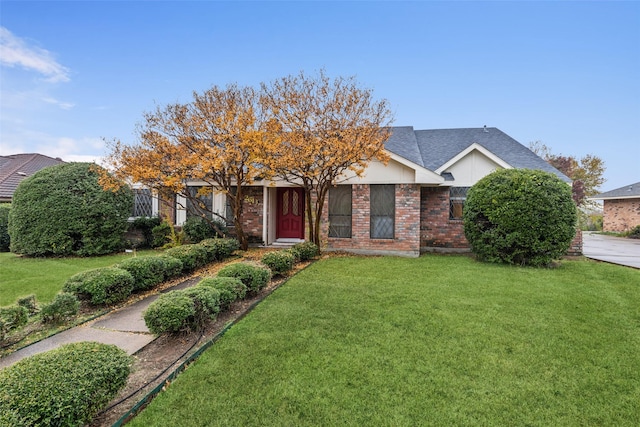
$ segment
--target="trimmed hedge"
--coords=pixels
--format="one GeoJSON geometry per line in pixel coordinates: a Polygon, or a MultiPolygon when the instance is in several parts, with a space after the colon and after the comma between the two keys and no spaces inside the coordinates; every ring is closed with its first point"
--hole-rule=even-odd
{"type": "Polygon", "coordinates": [[[136,257],[127,259],[120,263],[115,265],[115,267],[128,271],[133,277],[134,281],[134,291],[148,290],[160,283],[165,279],[166,273],[165,274],[166,263],[163,258],[156,256],[146,256],[142,257],[136,257]]]}
{"type": "Polygon", "coordinates": [[[291,249],[291,251],[294,255],[298,261],[307,261],[317,257],[320,253],[319,247],[312,242],[306,242],[295,244],[291,249]]]}
{"type": "Polygon", "coordinates": [[[228,265],[222,268],[218,273],[218,277],[235,277],[241,280],[245,285],[250,293],[256,293],[265,287],[268,283],[271,277],[271,273],[269,269],[250,263],[245,263],[241,262],[228,265]]]}
{"type": "Polygon", "coordinates": [[[58,293],[50,303],[44,305],[41,310],[41,318],[44,323],[59,323],[77,314],[80,304],[78,299],[75,295],[64,292],[62,293],[58,293]]]}
{"type": "Polygon", "coordinates": [[[220,310],[220,294],[215,288],[194,286],[183,290],[175,290],[162,295],[148,307],[143,314],[145,323],[151,332],[155,334],[195,331],[202,329],[210,319],[214,319],[220,310]]]}
{"type": "Polygon", "coordinates": [[[108,403],[126,383],[130,372],[131,358],[122,350],[115,346],[91,342],[83,342],[64,345],[59,348],[24,359],[9,367],[0,370],[0,425],[49,426],[80,426],[90,422],[96,413],[105,407],[108,403]]]}
{"type": "Polygon", "coordinates": [[[161,255],[156,258],[160,258],[164,262],[164,267],[165,279],[172,279],[181,275],[183,270],[183,265],[182,261],[176,258],[166,255],[161,255]]]}
{"type": "Polygon", "coordinates": [[[128,271],[115,267],[105,267],[78,273],[68,279],[63,286],[63,291],[75,294],[79,299],[88,299],[92,305],[112,304],[126,300],[132,292],[134,287],[134,278],[128,271]]]}
{"type": "Polygon", "coordinates": [[[293,267],[296,260],[295,255],[291,251],[287,250],[281,250],[267,253],[261,258],[261,262],[271,269],[274,275],[280,275],[290,271],[293,267]]]}
{"type": "Polygon", "coordinates": [[[236,239],[232,238],[214,238],[202,240],[199,244],[207,249],[208,254],[211,261],[216,260],[220,261],[229,258],[233,253],[235,251],[239,249],[239,243],[236,239]]]}
{"type": "Polygon", "coordinates": [[[200,281],[197,286],[202,287],[210,287],[218,291],[219,295],[219,300],[220,310],[227,310],[231,304],[237,300],[245,298],[247,292],[247,288],[241,280],[235,277],[211,277],[209,278],[205,278],[200,281]]]}
{"type": "Polygon", "coordinates": [[[37,303],[35,294],[32,294],[27,296],[19,298],[17,301],[17,305],[23,307],[27,309],[29,315],[32,315],[38,312],[38,305],[37,303]]]}
{"type": "Polygon", "coordinates": [[[166,255],[176,258],[182,261],[183,265],[183,273],[189,273],[200,267],[206,265],[208,261],[208,254],[207,250],[204,246],[197,244],[188,244],[168,249],[165,252],[166,255]]]}

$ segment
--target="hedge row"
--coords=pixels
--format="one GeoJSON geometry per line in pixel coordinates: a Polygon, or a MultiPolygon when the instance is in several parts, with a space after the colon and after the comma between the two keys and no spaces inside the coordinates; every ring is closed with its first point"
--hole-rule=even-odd
{"type": "Polygon", "coordinates": [[[130,372],[131,358],[122,350],[115,346],[91,342],[83,342],[64,345],[60,348],[26,358],[7,368],[0,370],[0,425],[15,426],[79,426],[90,422],[96,413],[105,407],[108,403],[125,384],[130,372]]]}
{"type": "Polygon", "coordinates": [[[242,262],[227,265],[219,271],[217,277],[204,278],[196,286],[183,290],[177,290],[162,295],[148,307],[144,314],[145,322],[150,331],[156,334],[185,332],[202,329],[210,319],[214,318],[221,311],[227,310],[233,302],[243,299],[248,295],[255,295],[268,284],[272,273],[282,274],[292,269],[295,261],[308,260],[319,254],[318,246],[306,242],[295,246],[290,250],[271,252],[262,257],[262,261],[267,267],[254,263],[242,262]]]}
{"type": "Polygon", "coordinates": [[[88,300],[92,305],[114,304],[125,300],[134,292],[148,290],[165,281],[193,271],[211,262],[229,257],[239,246],[236,239],[208,239],[198,244],[184,245],[166,250],[163,255],[131,258],[113,266],[90,270],[76,274],[67,280],[63,287],[64,292],[71,293],[83,300],[88,300]]]}

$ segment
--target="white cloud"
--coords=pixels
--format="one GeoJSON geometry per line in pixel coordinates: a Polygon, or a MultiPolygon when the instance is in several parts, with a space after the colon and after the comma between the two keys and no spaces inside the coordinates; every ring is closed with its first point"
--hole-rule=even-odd
{"type": "Polygon", "coordinates": [[[42,98],[43,101],[47,103],[55,105],[59,107],[64,110],[68,110],[72,109],[75,105],[75,104],[67,102],[60,101],[56,99],[49,97],[45,97],[47,98],[42,98]]]}
{"type": "Polygon", "coordinates": [[[70,81],[69,75],[70,70],[57,62],[49,51],[35,46],[31,46],[24,40],[16,36],[4,27],[0,27],[0,63],[4,66],[11,67],[20,66],[26,69],[35,71],[46,76],[46,80],[53,83],[58,82],[66,82],[70,81]]]}

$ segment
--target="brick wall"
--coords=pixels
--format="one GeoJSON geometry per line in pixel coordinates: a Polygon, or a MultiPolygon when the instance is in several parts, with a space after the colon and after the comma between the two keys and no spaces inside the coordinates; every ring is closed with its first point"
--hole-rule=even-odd
{"type": "Polygon", "coordinates": [[[604,200],[603,220],[603,230],[611,232],[623,232],[631,229],[640,224],[640,198],[635,199],[626,199],[604,200]]]}
{"type": "MultiPolygon", "coordinates": [[[[249,243],[263,243],[263,218],[264,210],[263,187],[252,186],[243,188],[244,193],[242,221],[244,231],[248,237],[249,243]]],[[[234,236],[235,232],[233,225],[229,225],[229,235],[234,236]]]]}
{"type": "Polygon", "coordinates": [[[419,229],[420,219],[420,189],[418,184],[399,184],[395,186],[395,226],[393,239],[370,239],[370,208],[369,185],[360,184],[352,186],[352,238],[328,238],[328,200],[325,201],[322,226],[323,246],[329,250],[346,250],[366,254],[393,254],[413,256],[418,256],[420,251],[419,229]]]}
{"type": "Polygon", "coordinates": [[[420,243],[421,251],[469,251],[469,243],[464,235],[463,224],[462,220],[449,220],[449,213],[450,208],[449,197],[449,188],[439,187],[435,188],[425,187],[421,189],[420,243]]]}

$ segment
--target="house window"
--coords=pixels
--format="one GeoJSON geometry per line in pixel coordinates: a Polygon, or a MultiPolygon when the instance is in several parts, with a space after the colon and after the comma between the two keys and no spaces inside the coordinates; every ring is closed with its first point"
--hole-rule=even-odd
{"type": "Polygon", "coordinates": [[[152,194],[150,189],[133,189],[134,197],[134,204],[131,217],[150,217],[153,215],[152,208],[152,194]]]}
{"type": "Polygon", "coordinates": [[[395,186],[393,185],[370,185],[370,237],[373,239],[394,239],[395,209],[395,186]]]}
{"type": "Polygon", "coordinates": [[[352,234],[352,189],[351,185],[341,185],[329,188],[329,237],[346,238],[351,238],[352,234]]]}
{"type": "Polygon", "coordinates": [[[211,219],[212,217],[213,193],[210,187],[205,188],[209,191],[201,190],[205,187],[197,186],[188,186],[187,189],[188,193],[188,197],[186,197],[186,204],[187,218],[195,216],[205,217],[211,219]]]}
{"type": "Polygon", "coordinates": [[[464,204],[466,199],[467,193],[470,187],[450,187],[450,213],[449,218],[453,220],[459,220],[463,219],[463,212],[464,204]]]}

